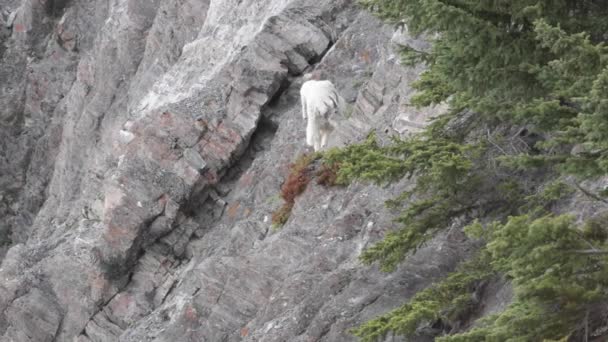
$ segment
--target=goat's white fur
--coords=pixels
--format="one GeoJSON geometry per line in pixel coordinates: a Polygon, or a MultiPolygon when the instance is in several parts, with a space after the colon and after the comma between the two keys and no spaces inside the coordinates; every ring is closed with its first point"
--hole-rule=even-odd
{"type": "Polygon", "coordinates": [[[335,127],[335,114],[342,115],[345,104],[344,100],[339,94],[332,82],[325,80],[320,81],[316,80],[307,80],[302,86],[300,91],[302,110],[302,115],[304,120],[308,119],[306,133],[306,143],[317,151],[326,146],[328,137],[335,127]]]}

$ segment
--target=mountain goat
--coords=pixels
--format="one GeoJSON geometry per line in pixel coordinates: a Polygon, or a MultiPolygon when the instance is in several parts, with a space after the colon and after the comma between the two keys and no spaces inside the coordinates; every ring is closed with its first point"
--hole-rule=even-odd
{"type": "Polygon", "coordinates": [[[306,144],[313,147],[316,152],[326,146],[328,137],[335,127],[335,114],[343,115],[345,103],[344,100],[339,94],[332,82],[325,80],[320,80],[318,74],[306,74],[303,78],[307,81],[303,83],[300,91],[302,110],[302,115],[304,120],[308,119],[306,133],[306,144]]]}

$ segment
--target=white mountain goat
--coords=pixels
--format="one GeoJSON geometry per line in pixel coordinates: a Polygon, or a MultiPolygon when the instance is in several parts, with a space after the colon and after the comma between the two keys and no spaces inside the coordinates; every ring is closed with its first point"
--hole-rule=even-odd
{"type": "Polygon", "coordinates": [[[340,96],[333,83],[327,80],[319,80],[318,74],[306,74],[303,79],[308,80],[303,83],[300,92],[302,108],[302,115],[305,120],[308,119],[306,133],[306,143],[317,151],[326,146],[329,134],[334,130],[336,115],[342,115],[344,111],[345,105],[344,99],[340,96]]]}

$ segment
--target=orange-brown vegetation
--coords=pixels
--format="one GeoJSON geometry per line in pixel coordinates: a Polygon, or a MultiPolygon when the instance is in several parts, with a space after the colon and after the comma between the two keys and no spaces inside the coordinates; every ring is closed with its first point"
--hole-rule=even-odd
{"type": "Polygon", "coordinates": [[[285,202],[283,206],[273,213],[272,218],[272,224],[275,226],[281,226],[286,223],[289,217],[297,196],[304,192],[311,179],[310,175],[312,171],[311,166],[312,162],[318,157],[314,154],[303,154],[292,164],[290,165],[289,174],[281,189],[281,196],[285,202]]]}

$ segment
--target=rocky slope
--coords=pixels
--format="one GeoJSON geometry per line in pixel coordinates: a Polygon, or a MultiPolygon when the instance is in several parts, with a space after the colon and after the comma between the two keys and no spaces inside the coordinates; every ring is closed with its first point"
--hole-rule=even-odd
{"type": "Polygon", "coordinates": [[[316,68],[333,81],[351,105],[339,128],[331,137],[330,145],[339,146],[362,139],[372,128],[383,134],[405,134],[422,126],[428,117],[442,108],[418,111],[409,106],[410,84],[422,69],[399,66],[394,43],[426,44],[382,23],[346,0],[0,0],[0,241],[3,245],[0,275],[0,341],[352,341],[348,329],[399,304],[452,269],[472,248],[457,228],[435,238],[393,274],[383,274],[374,267],[362,267],[357,258],[362,249],[381,238],[396,214],[385,209],[383,201],[408,186],[406,182],[385,188],[356,183],[346,188],[326,188],[313,183],[297,201],[291,217],[282,230],[271,230],[270,215],[280,204],[278,193],[290,163],[306,150],[298,94],[302,73],[316,68]]]}

